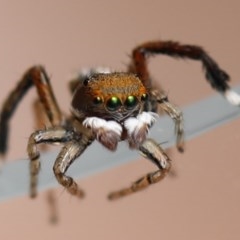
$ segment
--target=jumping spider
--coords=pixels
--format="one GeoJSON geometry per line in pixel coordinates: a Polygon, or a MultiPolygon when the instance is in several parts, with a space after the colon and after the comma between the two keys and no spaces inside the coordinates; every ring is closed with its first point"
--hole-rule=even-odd
{"type": "Polygon", "coordinates": [[[147,66],[147,58],[153,55],[162,54],[177,58],[187,58],[201,61],[206,74],[206,78],[214,89],[220,92],[231,104],[240,105],[240,96],[233,92],[228,85],[229,77],[227,73],[220,69],[217,63],[200,47],[192,45],[184,45],[170,41],[152,41],[137,46],[132,52],[132,60],[126,72],[111,72],[105,69],[89,70],[70,82],[70,88],[73,94],[71,109],[72,115],[67,118],[63,115],[54,96],[48,75],[42,66],[34,66],[27,71],[3,104],[0,121],[0,153],[4,154],[7,149],[8,129],[9,121],[19,102],[29,89],[34,85],[37,89],[38,95],[52,127],[36,131],[29,138],[27,150],[30,161],[30,196],[35,197],[37,193],[37,179],[40,166],[40,154],[36,146],[41,143],[61,143],[63,146],[53,166],[53,170],[57,180],[70,194],[83,197],[84,193],[74,180],[66,174],[68,168],[84,151],[94,140],[98,140],[101,144],[111,151],[115,151],[119,141],[127,141],[131,149],[136,149],[157,166],[157,170],[149,173],[136,181],[129,187],[109,194],[109,199],[116,199],[140,190],[163,179],[166,174],[170,170],[171,162],[169,158],[157,142],[147,137],[148,131],[156,120],[158,109],[163,110],[175,121],[176,145],[179,151],[184,151],[184,136],[182,112],[170,103],[165,93],[160,89],[153,89],[147,66]]]}

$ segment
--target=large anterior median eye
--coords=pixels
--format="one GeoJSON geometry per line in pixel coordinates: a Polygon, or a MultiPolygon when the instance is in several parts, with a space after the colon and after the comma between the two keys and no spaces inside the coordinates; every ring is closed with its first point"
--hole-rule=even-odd
{"type": "Polygon", "coordinates": [[[127,109],[131,109],[135,107],[137,105],[138,101],[137,97],[130,95],[130,97],[129,95],[125,101],[125,103],[124,103],[127,109]]]}
{"type": "Polygon", "coordinates": [[[106,102],[106,106],[108,110],[112,111],[116,111],[122,104],[119,98],[115,96],[113,96],[106,102]]]}

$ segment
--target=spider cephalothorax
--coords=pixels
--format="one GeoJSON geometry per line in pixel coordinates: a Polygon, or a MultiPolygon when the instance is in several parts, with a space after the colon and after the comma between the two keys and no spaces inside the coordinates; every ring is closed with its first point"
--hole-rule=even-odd
{"type": "Polygon", "coordinates": [[[83,119],[83,125],[91,128],[100,142],[110,150],[115,150],[119,141],[127,138],[132,149],[138,147],[146,138],[147,133],[155,118],[156,113],[147,112],[143,112],[145,102],[147,101],[148,95],[147,91],[140,80],[135,74],[127,73],[120,73],[116,72],[107,74],[103,73],[94,74],[80,83],[73,96],[72,105],[72,111],[74,115],[80,119],[83,119]]]}
{"type": "Polygon", "coordinates": [[[74,160],[78,158],[93,141],[97,140],[110,150],[116,150],[119,141],[127,140],[130,148],[139,150],[145,157],[156,165],[158,169],[145,175],[126,188],[110,193],[109,199],[115,199],[143,189],[150,185],[160,181],[170,169],[171,165],[170,160],[159,144],[152,139],[147,138],[148,131],[158,116],[158,107],[175,121],[176,145],[179,151],[183,151],[184,145],[183,117],[181,111],[168,100],[162,89],[154,88],[147,67],[147,58],[155,54],[164,54],[172,57],[185,58],[201,61],[206,73],[206,78],[214,89],[220,92],[231,104],[240,105],[240,96],[232,91],[228,85],[229,77],[225,71],[221,70],[217,63],[200,47],[192,45],[184,45],[170,41],[153,41],[137,46],[132,53],[132,60],[126,72],[111,72],[105,69],[91,69],[82,73],[75,79],[71,81],[70,86],[73,96],[71,109],[72,115],[67,117],[61,112],[54,95],[47,73],[42,66],[34,66],[28,70],[3,104],[0,119],[0,153],[3,154],[7,151],[8,123],[17,105],[30,87],[35,85],[40,99],[50,123],[50,127],[36,131],[30,135],[27,149],[30,161],[30,172],[31,176],[30,193],[32,197],[36,196],[37,178],[40,168],[39,153],[36,145],[43,143],[61,143],[63,146],[53,166],[53,170],[57,180],[63,186],[73,195],[83,197],[83,192],[76,182],[70,177],[65,174],[74,160]]]}
{"type": "Polygon", "coordinates": [[[80,83],[74,94],[72,102],[72,108],[74,113],[80,118],[91,117],[95,116],[107,120],[114,120],[120,123],[130,116],[135,116],[142,111],[144,102],[147,100],[147,91],[140,80],[136,75],[127,73],[112,73],[106,74],[102,73],[98,73],[91,76],[87,79],[80,83]]]}

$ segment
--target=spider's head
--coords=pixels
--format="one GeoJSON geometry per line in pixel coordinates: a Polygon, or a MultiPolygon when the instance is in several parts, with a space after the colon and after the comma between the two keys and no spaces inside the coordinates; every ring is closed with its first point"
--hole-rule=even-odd
{"type": "Polygon", "coordinates": [[[96,117],[101,118],[107,120],[113,120],[117,122],[122,123],[126,119],[130,117],[134,117],[141,113],[143,109],[144,103],[147,99],[148,94],[146,89],[143,85],[141,81],[136,75],[128,73],[97,73],[86,79],[79,85],[74,94],[72,102],[72,106],[73,114],[80,118],[91,117],[96,117]]]}

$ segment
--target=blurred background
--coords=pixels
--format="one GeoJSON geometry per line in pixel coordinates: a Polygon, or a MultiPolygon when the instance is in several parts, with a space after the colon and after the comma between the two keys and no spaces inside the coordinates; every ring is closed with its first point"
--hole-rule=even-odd
{"type": "MultiPolygon", "coordinates": [[[[238,119],[188,142],[185,154],[180,154],[174,149],[170,149],[176,176],[168,177],[162,182],[144,191],[115,202],[108,202],[106,196],[109,191],[125,186],[155,167],[142,158],[137,161],[85,179],[79,183],[86,191],[86,198],[81,201],[70,196],[59,186],[55,191],[59,216],[59,223],[54,225],[49,223],[49,207],[46,202],[47,192],[41,192],[36,200],[32,200],[27,196],[0,202],[1,239],[116,239],[188,239],[203,240],[221,239],[236,240],[240,238],[240,185],[238,147],[240,140],[240,120],[238,119]]],[[[240,5],[236,0],[210,1],[170,0],[130,1],[124,0],[118,1],[52,0],[32,1],[0,0],[0,100],[1,104],[26,69],[35,64],[43,64],[49,73],[56,96],[64,112],[69,113],[69,104],[71,99],[67,86],[67,81],[83,67],[106,66],[114,70],[125,70],[131,51],[136,45],[149,40],[172,40],[203,46],[232,77],[231,85],[235,86],[240,83],[239,55],[240,51],[239,11],[240,5]]],[[[215,93],[206,82],[199,62],[174,60],[160,55],[149,62],[149,67],[155,80],[159,82],[169,94],[169,98],[181,107],[202,99],[215,93]]],[[[32,103],[36,96],[34,89],[23,100],[11,123],[10,145],[7,160],[26,158],[26,148],[27,140],[35,125],[32,115],[32,103]]]]}

